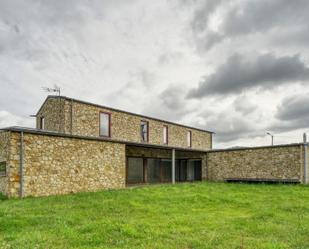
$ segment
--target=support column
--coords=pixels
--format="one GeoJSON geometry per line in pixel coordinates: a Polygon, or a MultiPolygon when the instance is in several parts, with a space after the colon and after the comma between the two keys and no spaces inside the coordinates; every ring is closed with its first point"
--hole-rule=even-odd
{"type": "Polygon", "coordinates": [[[172,184],[175,184],[175,149],[172,149],[172,184]]]}

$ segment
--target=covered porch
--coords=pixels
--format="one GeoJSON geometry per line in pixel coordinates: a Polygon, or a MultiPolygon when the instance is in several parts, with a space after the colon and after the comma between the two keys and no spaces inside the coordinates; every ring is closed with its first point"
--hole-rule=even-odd
{"type": "Polygon", "coordinates": [[[174,148],[168,149],[127,145],[126,148],[126,185],[146,184],[165,183],[187,182],[200,181],[206,178],[206,153],[204,152],[174,148]]]}

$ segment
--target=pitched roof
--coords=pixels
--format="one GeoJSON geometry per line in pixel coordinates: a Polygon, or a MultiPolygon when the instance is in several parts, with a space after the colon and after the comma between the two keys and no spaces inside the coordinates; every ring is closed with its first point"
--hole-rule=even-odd
{"type": "MultiPolygon", "coordinates": [[[[108,109],[112,111],[114,111],[128,114],[140,117],[166,123],[168,124],[177,125],[186,128],[201,131],[210,133],[214,134],[215,132],[207,130],[194,127],[181,124],[165,120],[148,116],[131,112],[126,111],[114,108],[88,102],[81,100],[76,99],[67,97],[65,96],[60,96],[60,98],[69,101],[71,101],[87,105],[89,105],[101,108],[108,109]]],[[[53,98],[59,98],[59,96],[51,95],[49,95],[45,100],[39,110],[36,115],[38,115],[44,105],[48,99],[53,98]]]]}

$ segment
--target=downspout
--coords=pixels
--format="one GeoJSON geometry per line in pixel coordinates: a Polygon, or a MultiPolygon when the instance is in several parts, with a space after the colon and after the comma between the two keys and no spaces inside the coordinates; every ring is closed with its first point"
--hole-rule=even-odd
{"type": "Polygon", "coordinates": [[[23,198],[24,196],[24,174],[23,170],[24,166],[24,135],[23,131],[21,131],[20,136],[20,194],[20,198],[23,198]]]}

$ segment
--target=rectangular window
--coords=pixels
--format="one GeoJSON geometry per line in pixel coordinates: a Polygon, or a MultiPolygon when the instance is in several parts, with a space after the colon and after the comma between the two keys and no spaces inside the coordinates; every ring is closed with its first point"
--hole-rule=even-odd
{"type": "Polygon", "coordinates": [[[164,125],[163,128],[163,142],[164,144],[168,144],[168,126],[164,125]]]}
{"type": "Polygon", "coordinates": [[[39,129],[45,129],[45,118],[44,117],[40,117],[39,120],[39,129]]]}
{"type": "Polygon", "coordinates": [[[108,113],[101,112],[100,115],[100,136],[110,137],[110,116],[112,116],[108,113]]]}
{"type": "Polygon", "coordinates": [[[187,131],[187,146],[190,147],[192,146],[192,132],[191,131],[187,131]]]}
{"type": "Polygon", "coordinates": [[[6,162],[4,161],[2,162],[0,162],[0,176],[6,176],[6,162]]]}
{"type": "Polygon", "coordinates": [[[149,138],[149,132],[148,134],[149,130],[148,132],[149,128],[149,125],[147,121],[143,121],[143,119],[140,124],[141,140],[143,142],[148,142],[149,138]]]}

